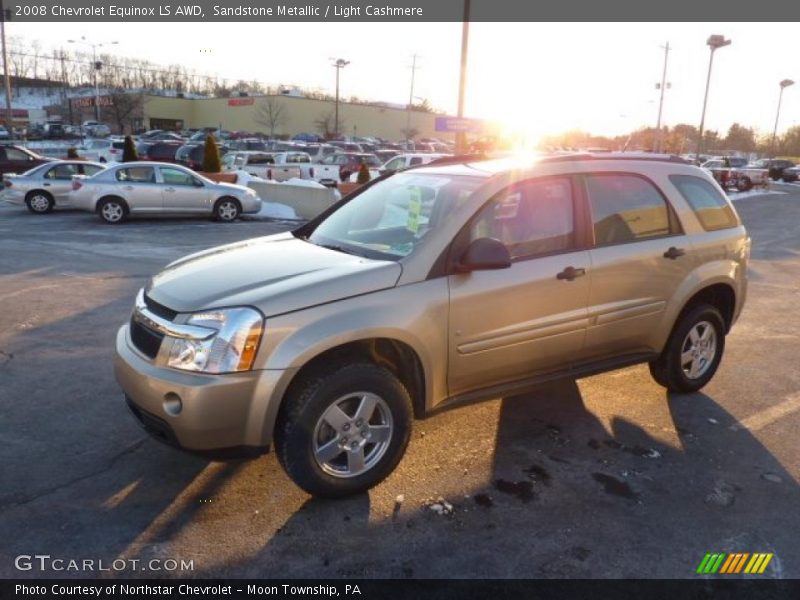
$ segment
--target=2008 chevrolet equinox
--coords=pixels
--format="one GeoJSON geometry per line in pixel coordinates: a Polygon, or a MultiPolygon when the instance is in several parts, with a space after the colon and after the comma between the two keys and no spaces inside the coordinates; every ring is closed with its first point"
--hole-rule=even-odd
{"type": "Polygon", "coordinates": [[[509,395],[555,377],[579,377],[646,361],[656,382],[675,392],[695,392],[710,381],[722,358],[725,338],[744,305],[750,240],[732,205],[710,175],[673,157],[652,155],[578,154],[523,161],[500,160],[421,167],[375,181],[294,231],[221,246],[180,259],[159,272],[138,295],[131,320],[118,331],[115,372],[133,414],[153,435],[184,449],[215,454],[261,452],[273,444],[282,465],[297,484],[314,495],[337,497],[364,491],[380,482],[397,466],[407,446],[413,419],[450,402],[509,395]]]}

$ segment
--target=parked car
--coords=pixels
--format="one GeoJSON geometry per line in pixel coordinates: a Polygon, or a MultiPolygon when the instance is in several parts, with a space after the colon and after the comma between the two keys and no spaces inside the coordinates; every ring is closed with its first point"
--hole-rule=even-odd
{"type": "Polygon", "coordinates": [[[55,159],[38,155],[21,146],[11,145],[0,145],[0,174],[11,173],[22,173],[31,169],[36,166],[55,160],[55,159]]]}
{"type": "Polygon", "coordinates": [[[767,185],[769,179],[767,169],[749,166],[747,159],[739,157],[725,157],[708,160],[702,164],[702,168],[708,170],[723,189],[735,189],[739,191],[748,191],[756,185],[767,185]]]}
{"type": "Polygon", "coordinates": [[[308,144],[300,144],[295,147],[296,150],[308,153],[310,155],[312,162],[318,162],[327,156],[341,152],[341,149],[335,146],[328,144],[315,144],[312,143],[308,144]]]}
{"type": "Polygon", "coordinates": [[[227,146],[233,151],[267,151],[267,144],[262,140],[255,138],[243,138],[241,139],[235,139],[228,142],[227,146]]]}
{"type": "Polygon", "coordinates": [[[84,135],[90,137],[106,137],[111,134],[110,127],[107,125],[95,120],[88,120],[83,122],[82,127],[84,135]]]}
{"type": "Polygon", "coordinates": [[[299,165],[277,165],[274,153],[253,151],[232,151],[225,154],[222,159],[223,171],[232,172],[243,170],[251,175],[265,179],[283,181],[293,178],[301,178],[303,173],[299,165]]]}
{"type": "Polygon", "coordinates": [[[768,169],[769,176],[772,180],[776,181],[782,178],[783,170],[789,168],[796,166],[795,163],[789,160],[781,159],[760,159],[748,165],[752,168],[763,169],[768,169]]]}
{"type": "Polygon", "coordinates": [[[256,213],[261,209],[261,200],[253,190],[243,186],[213,182],[184,167],[156,162],[131,162],[113,166],[89,178],[77,176],[73,177],[70,202],[77,208],[97,213],[102,220],[110,224],[119,224],[132,215],[208,215],[225,222],[235,221],[241,214],[256,213]]]}
{"type": "Polygon", "coordinates": [[[97,161],[102,163],[113,162],[118,162],[122,160],[124,148],[124,141],[114,140],[110,138],[104,139],[95,139],[84,142],[81,153],[86,159],[97,161]]]}
{"type": "MultiPolygon", "coordinates": [[[[174,142],[185,143],[186,139],[176,133],[167,131],[161,131],[150,136],[146,138],[146,141],[161,141],[174,142]]],[[[140,140],[144,139],[140,135],[140,140]]]]}
{"type": "Polygon", "coordinates": [[[5,126],[0,126],[0,140],[7,140],[11,138],[10,134],[8,130],[5,126]]]}
{"type": "Polygon", "coordinates": [[[388,476],[401,460],[410,437],[413,418],[458,402],[512,395],[543,381],[578,377],[647,361],[655,381],[676,393],[695,393],[712,379],[722,359],[725,338],[744,306],[750,240],[728,198],[706,171],[665,158],[612,155],[551,157],[524,166],[513,160],[420,167],[378,181],[297,230],[214,248],[171,263],[138,293],[131,319],[120,328],[116,341],[115,374],[135,418],[158,439],[187,450],[214,454],[235,449],[252,455],[273,446],[282,466],[300,487],[317,496],[338,497],[364,492],[388,476]]]}
{"type": "Polygon", "coordinates": [[[11,204],[25,205],[32,213],[43,214],[51,212],[56,207],[71,207],[70,199],[73,175],[81,175],[92,176],[103,170],[107,166],[100,163],[82,160],[51,161],[40,165],[22,174],[3,174],[3,199],[11,204]]]}
{"type": "Polygon", "coordinates": [[[173,163],[177,163],[176,154],[179,149],[183,146],[183,143],[178,141],[151,141],[140,142],[136,147],[138,159],[142,161],[155,161],[173,163]]]}
{"type": "Polygon", "coordinates": [[[326,157],[314,164],[314,179],[323,184],[329,186],[336,186],[340,182],[347,181],[353,173],[357,172],[362,162],[366,162],[370,169],[377,168],[381,164],[375,155],[371,154],[340,152],[326,157]]]}
{"type": "Polygon", "coordinates": [[[365,151],[361,145],[357,143],[334,140],[327,143],[331,145],[338,147],[342,152],[353,153],[364,153],[365,151]]]}
{"type": "Polygon", "coordinates": [[[389,149],[380,149],[374,152],[374,153],[378,158],[381,163],[384,164],[391,159],[401,154],[401,152],[397,150],[389,149]]]}
{"type": "MultiPolygon", "coordinates": [[[[203,163],[205,151],[205,147],[204,143],[188,143],[179,147],[175,154],[175,161],[179,164],[186,166],[194,170],[201,170],[203,163]]],[[[223,156],[230,149],[225,145],[220,145],[219,148],[220,155],[223,156]]]]}
{"type": "Polygon", "coordinates": [[[784,168],[782,172],[782,180],[787,183],[797,182],[800,175],[800,167],[796,166],[794,167],[784,168]]]}

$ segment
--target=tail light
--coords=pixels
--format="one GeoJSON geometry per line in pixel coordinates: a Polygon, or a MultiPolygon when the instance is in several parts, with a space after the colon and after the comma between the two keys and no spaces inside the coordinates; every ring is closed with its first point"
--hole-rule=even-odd
{"type": "Polygon", "coordinates": [[[77,191],[81,188],[83,184],[80,181],[74,180],[72,182],[72,189],[73,191],[77,191]]]}
{"type": "Polygon", "coordinates": [[[8,188],[12,187],[13,183],[9,180],[5,179],[3,182],[3,185],[7,188],[8,188]]]}
{"type": "Polygon", "coordinates": [[[312,166],[309,170],[309,174],[312,179],[315,177],[315,172],[313,167],[312,166]]]}

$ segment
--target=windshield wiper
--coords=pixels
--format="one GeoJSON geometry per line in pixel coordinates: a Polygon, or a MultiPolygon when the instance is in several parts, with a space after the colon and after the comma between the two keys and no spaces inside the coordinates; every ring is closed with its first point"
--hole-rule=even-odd
{"type": "Polygon", "coordinates": [[[315,244],[324,248],[340,252],[347,254],[358,256],[363,256],[352,249],[340,245],[330,244],[315,244]]]}

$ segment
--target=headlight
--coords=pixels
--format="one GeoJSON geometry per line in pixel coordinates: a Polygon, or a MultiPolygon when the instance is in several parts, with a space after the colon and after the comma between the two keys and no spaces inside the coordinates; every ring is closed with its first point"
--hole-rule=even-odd
{"type": "Polygon", "coordinates": [[[214,335],[204,340],[181,338],[173,338],[167,365],[177,369],[215,374],[246,371],[252,368],[263,330],[264,319],[259,312],[250,308],[230,308],[191,314],[184,324],[203,327],[217,331],[214,335]]]}

